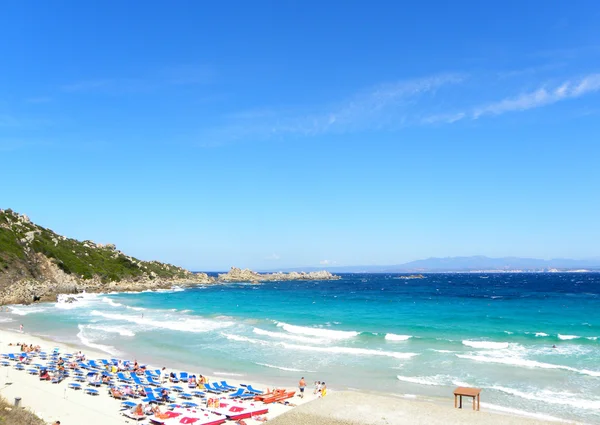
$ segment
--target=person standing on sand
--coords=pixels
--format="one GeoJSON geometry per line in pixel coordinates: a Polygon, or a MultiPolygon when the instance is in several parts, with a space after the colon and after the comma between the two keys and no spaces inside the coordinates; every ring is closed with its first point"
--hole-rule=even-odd
{"type": "Polygon", "coordinates": [[[299,382],[300,397],[303,398],[304,396],[304,392],[306,385],[306,383],[304,378],[303,376],[299,382]]]}
{"type": "Polygon", "coordinates": [[[23,324],[20,324],[20,332],[23,333],[23,324]]]}

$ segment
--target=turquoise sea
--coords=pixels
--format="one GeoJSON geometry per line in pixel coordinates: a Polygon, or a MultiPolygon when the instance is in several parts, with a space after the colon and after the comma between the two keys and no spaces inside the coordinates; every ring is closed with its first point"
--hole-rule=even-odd
{"type": "Polygon", "coordinates": [[[311,281],[216,285],[156,292],[80,295],[76,303],[52,303],[13,307],[10,313],[0,313],[1,326],[16,330],[22,322],[26,332],[105,351],[108,357],[121,356],[160,366],[165,364],[236,382],[252,380],[268,384],[294,386],[302,375],[309,381],[324,380],[331,389],[367,389],[407,397],[451,396],[452,389],[459,385],[482,387],[482,408],[529,413],[541,418],[560,418],[600,424],[600,273],[504,273],[500,274],[429,274],[423,279],[405,279],[399,274],[350,274],[337,281],[311,281]]]}

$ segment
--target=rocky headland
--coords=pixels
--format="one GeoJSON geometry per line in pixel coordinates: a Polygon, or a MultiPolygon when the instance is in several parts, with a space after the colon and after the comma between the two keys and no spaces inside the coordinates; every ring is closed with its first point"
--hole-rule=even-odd
{"type": "Polygon", "coordinates": [[[58,294],[65,293],[127,291],[139,291],[149,289],[169,288],[175,285],[188,285],[214,283],[215,279],[203,273],[193,273],[180,267],[155,261],[142,261],[121,252],[112,244],[98,244],[92,241],[80,241],[62,236],[49,229],[33,224],[28,217],[8,209],[0,211],[0,304],[29,303],[39,301],[54,301],[58,294]]]}
{"type": "Polygon", "coordinates": [[[254,283],[270,281],[282,281],[305,280],[335,280],[340,279],[340,276],[334,275],[327,271],[301,272],[296,272],[284,273],[280,272],[274,273],[266,273],[262,274],[248,269],[241,269],[236,267],[232,267],[229,272],[218,275],[218,282],[250,282],[254,283]]]}
{"type": "Polygon", "coordinates": [[[80,241],[62,236],[51,230],[35,224],[25,215],[19,214],[9,209],[5,210],[0,209],[0,305],[13,304],[27,304],[40,301],[56,301],[58,294],[65,294],[136,291],[170,288],[174,286],[190,286],[230,282],[251,282],[305,280],[328,280],[340,278],[326,271],[261,274],[250,270],[233,267],[228,273],[220,274],[217,279],[204,273],[194,273],[177,266],[156,261],[141,261],[118,250],[114,244],[99,244],[90,240],[80,241]]]}

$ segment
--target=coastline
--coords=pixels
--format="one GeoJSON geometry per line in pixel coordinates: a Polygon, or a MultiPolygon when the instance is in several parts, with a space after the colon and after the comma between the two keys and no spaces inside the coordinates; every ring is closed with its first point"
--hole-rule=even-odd
{"type": "MultiPolygon", "coordinates": [[[[484,399],[481,412],[475,412],[468,409],[455,409],[451,397],[438,399],[430,397],[403,398],[370,391],[329,391],[328,396],[322,399],[316,399],[309,387],[305,398],[294,397],[291,402],[297,406],[269,405],[268,422],[277,425],[305,424],[352,425],[391,425],[408,423],[421,424],[491,424],[532,425],[548,423],[575,423],[533,413],[513,411],[500,412],[495,410],[489,410],[484,399]],[[541,420],[520,415],[538,416],[541,420]]],[[[0,372],[0,394],[10,402],[16,397],[22,397],[22,405],[46,421],[60,420],[63,425],[84,423],[92,425],[122,424],[131,422],[120,414],[120,402],[109,397],[105,390],[96,398],[68,389],[65,382],[58,385],[40,381],[36,377],[10,367],[4,367],[0,372]]],[[[2,353],[16,352],[16,346],[8,346],[8,343],[24,342],[40,346],[48,352],[57,347],[62,352],[75,352],[81,349],[89,359],[107,358],[107,354],[82,345],[61,343],[49,338],[0,328],[0,345],[2,353]]],[[[257,388],[268,388],[264,383],[244,380],[257,388]]],[[[157,368],[166,367],[168,372],[181,369],[167,365],[152,365],[157,368]]],[[[227,380],[237,384],[235,375],[227,380]]],[[[253,420],[247,420],[248,425],[260,423],[253,420]]],[[[186,368],[190,371],[196,371],[196,366],[186,368]]],[[[136,359],[142,363],[145,359],[136,359]]],[[[288,387],[293,391],[298,388],[288,387]]]]}

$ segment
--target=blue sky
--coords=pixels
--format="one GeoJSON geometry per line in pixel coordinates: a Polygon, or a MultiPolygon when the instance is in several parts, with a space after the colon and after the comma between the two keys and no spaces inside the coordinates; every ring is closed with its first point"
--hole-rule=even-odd
{"type": "Polygon", "coordinates": [[[28,214],[33,220],[66,236],[116,243],[121,250],[144,259],[159,259],[197,270],[225,269],[232,265],[268,269],[295,266],[393,264],[431,256],[477,255],[587,258],[600,255],[600,195],[600,3],[592,1],[556,2],[319,2],[315,1],[41,2],[20,1],[2,4],[0,34],[0,154],[4,179],[0,189],[0,206],[28,214]]]}

